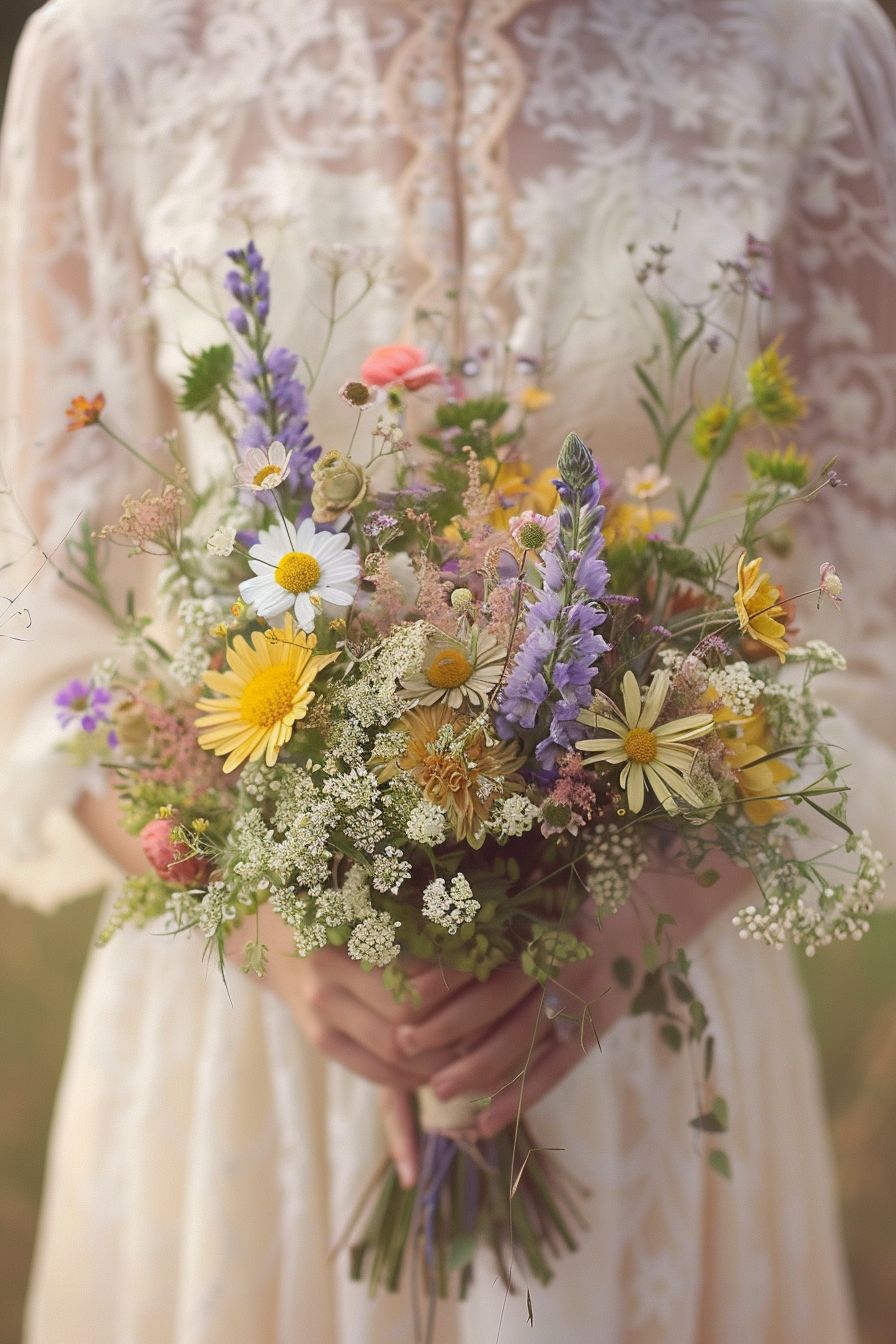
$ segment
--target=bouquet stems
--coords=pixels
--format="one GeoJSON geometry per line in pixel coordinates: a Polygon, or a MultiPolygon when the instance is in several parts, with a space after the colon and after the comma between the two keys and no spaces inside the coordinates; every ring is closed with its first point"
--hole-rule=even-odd
{"type": "Polygon", "coordinates": [[[418,1185],[402,1190],[393,1162],[386,1166],[366,1222],[350,1250],[350,1274],[354,1280],[366,1279],[371,1297],[381,1288],[398,1292],[408,1260],[416,1344],[429,1344],[433,1334],[438,1300],[446,1298],[454,1282],[459,1299],[465,1299],[473,1279],[475,1254],[481,1243],[490,1246],[507,1291],[514,1291],[513,1264],[518,1263],[526,1276],[546,1285],[554,1276],[553,1262],[564,1252],[578,1249],[572,1226],[585,1227],[577,1202],[587,1191],[575,1185],[546,1150],[538,1147],[525,1121],[487,1141],[468,1137],[476,1112],[472,1095],[441,1103],[427,1087],[418,1091],[421,1161],[418,1185]]]}

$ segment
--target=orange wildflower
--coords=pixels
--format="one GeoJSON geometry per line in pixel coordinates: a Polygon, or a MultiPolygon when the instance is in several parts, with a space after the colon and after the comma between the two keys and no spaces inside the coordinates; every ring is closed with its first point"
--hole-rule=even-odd
{"type": "Polygon", "coordinates": [[[97,423],[106,405],[105,395],[100,391],[92,401],[81,395],[74,397],[66,412],[69,422],[67,427],[69,432],[76,431],[97,423]]]}

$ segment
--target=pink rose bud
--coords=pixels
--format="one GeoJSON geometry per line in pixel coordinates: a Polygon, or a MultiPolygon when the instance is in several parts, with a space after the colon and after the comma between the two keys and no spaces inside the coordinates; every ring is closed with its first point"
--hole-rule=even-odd
{"type": "Polygon", "coordinates": [[[182,842],[172,841],[171,834],[177,823],[171,819],[154,819],[144,827],[140,834],[141,847],[148,860],[160,877],[175,886],[191,887],[203,884],[208,879],[209,863],[205,858],[189,855],[189,848],[182,842]]]}

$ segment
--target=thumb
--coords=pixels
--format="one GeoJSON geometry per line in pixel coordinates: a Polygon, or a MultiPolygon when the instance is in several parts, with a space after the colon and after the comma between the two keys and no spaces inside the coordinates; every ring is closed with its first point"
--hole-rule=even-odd
{"type": "Polygon", "coordinates": [[[378,1091],[379,1105],[386,1135],[388,1150],[395,1163],[402,1188],[410,1189],[417,1183],[419,1171],[417,1129],[412,1094],[405,1090],[389,1087],[380,1087],[378,1091]]]}

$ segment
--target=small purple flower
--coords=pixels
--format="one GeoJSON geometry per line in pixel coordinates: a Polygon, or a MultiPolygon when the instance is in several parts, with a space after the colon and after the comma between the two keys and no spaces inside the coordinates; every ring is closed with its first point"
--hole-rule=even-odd
{"type": "Polygon", "coordinates": [[[362,531],[366,537],[375,538],[387,531],[398,526],[398,518],[378,510],[372,513],[362,526],[362,531]]]}
{"type": "Polygon", "coordinates": [[[76,679],[57,693],[53,702],[58,706],[57,719],[64,728],[77,721],[83,732],[93,733],[101,722],[109,722],[105,707],[111,702],[111,693],[105,688],[76,679]]]}

